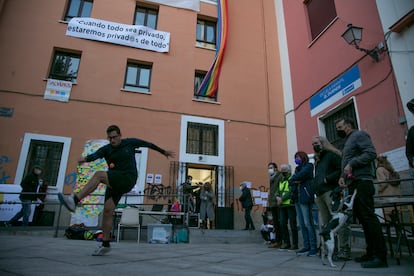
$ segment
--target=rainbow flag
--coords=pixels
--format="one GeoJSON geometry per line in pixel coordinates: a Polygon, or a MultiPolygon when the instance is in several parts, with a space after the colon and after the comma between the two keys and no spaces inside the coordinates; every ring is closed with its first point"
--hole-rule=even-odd
{"type": "Polygon", "coordinates": [[[225,51],[228,33],[228,11],[227,0],[217,0],[218,12],[218,19],[217,28],[218,32],[216,46],[216,50],[215,59],[196,93],[196,96],[202,96],[212,98],[216,98],[220,73],[225,51]]]}

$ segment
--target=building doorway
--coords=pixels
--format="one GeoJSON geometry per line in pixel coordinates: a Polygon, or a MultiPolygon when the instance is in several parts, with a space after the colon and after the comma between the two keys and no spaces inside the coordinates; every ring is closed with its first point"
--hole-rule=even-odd
{"type": "MultiPolygon", "coordinates": [[[[215,197],[214,203],[216,202],[217,196],[217,192],[218,188],[216,178],[217,180],[217,173],[216,166],[195,165],[191,166],[190,163],[187,169],[187,176],[190,175],[192,176],[192,186],[194,186],[193,192],[193,203],[195,216],[192,220],[190,217],[189,222],[190,226],[192,226],[196,223],[198,227],[198,223],[193,222],[197,220],[206,222],[206,217],[200,217],[200,202],[201,204],[200,193],[201,188],[206,182],[211,183],[215,197]]],[[[216,213],[217,204],[214,204],[214,213],[216,213]]],[[[214,226],[216,221],[213,221],[214,226]]]]}

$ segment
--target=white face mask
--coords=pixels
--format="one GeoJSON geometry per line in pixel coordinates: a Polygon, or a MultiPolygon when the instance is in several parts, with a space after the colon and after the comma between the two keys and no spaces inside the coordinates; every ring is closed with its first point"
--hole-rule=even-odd
{"type": "Polygon", "coordinates": [[[273,169],[268,169],[268,171],[269,175],[273,175],[275,172],[275,170],[273,169]]]}
{"type": "Polygon", "coordinates": [[[239,187],[241,192],[243,190],[243,186],[242,186],[239,187]]]}

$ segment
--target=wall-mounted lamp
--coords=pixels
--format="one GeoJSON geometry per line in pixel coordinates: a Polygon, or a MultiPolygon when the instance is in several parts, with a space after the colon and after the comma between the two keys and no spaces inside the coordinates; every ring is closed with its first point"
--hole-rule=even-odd
{"type": "Polygon", "coordinates": [[[378,44],[380,45],[380,49],[376,47],[370,50],[369,50],[359,47],[358,43],[362,40],[362,32],[363,28],[354,26],[352,24],[348,24],[346,29],[342,36],[346,42],[350,45],[352,45],[357,49],[367,54],[371,57],[377,62],[379,61],[379,52],[380,54],[383,50],[383,46],[384,47],[382,43],[378,44]]]}

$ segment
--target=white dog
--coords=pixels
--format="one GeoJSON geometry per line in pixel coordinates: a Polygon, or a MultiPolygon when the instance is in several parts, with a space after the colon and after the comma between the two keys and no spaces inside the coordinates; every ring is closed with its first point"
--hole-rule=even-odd
{"type": "Polygon", "coordinates": [[[337,233],[341,227],[345,224],[352,212],[353,204],[357,191],[355,189],[353,194],[342,198],[340,201],[339,207],[336,212],[332,212],[332,217],[328,224],[325,225],[320,234],[321,238],[322,245],[321,252],[321,257],[323,265],[326,265],[325,260],[325,255],[327,252],[327,257],[331,267],[337,267],[333,262],[332,257],[334,250],[335,245],[334,238],[337,233]],[[351,200],[348,202],[349,198],[351,200]],[[325,251],[328,250],[328,252],[325,251]]]}

